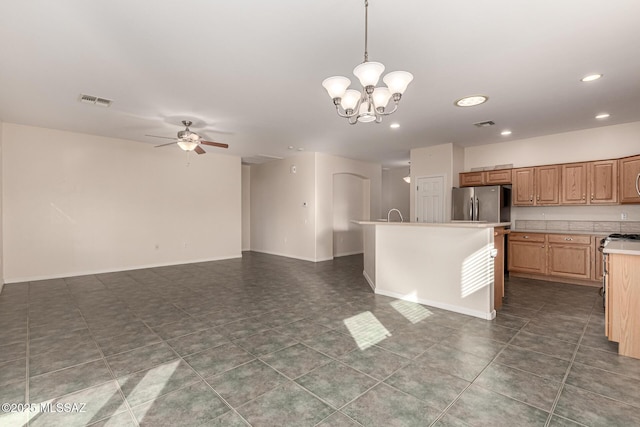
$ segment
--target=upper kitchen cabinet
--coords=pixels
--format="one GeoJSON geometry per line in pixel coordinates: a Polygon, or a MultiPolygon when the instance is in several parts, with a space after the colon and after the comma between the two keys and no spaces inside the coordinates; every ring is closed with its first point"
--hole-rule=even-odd
{"type": "Polygon", "coordinates": [[[513,169],[512,174],[512,204],[515,206],[533,206],[535,198],[534,190],[534,168],[519,168],[517,169],[513,169]]]}
{"type": "Polygon", "coordinates": [[[588,182],[587,173],[588,175],[588,168],[587,163],[574,163],[572,164],[563,164],[561,167],[561,200],[562,204],[587,204],[588,182]]]}
{"type": "Polygon", "coordinates": [[[512,180],[512,169],[498,169],[500,170],[495,170],[472,172],[459,173],[460,187],[480,186],[489,185],[500,185],[511,184],[512,180]]]}
{"type": "Polygon", "coordinates": [[[561,165],[561,205],[569,205],[608,204],[616,204],[618,199],[617,184],[617,160],[605,160],[586,163],[579,163],[565,164],[561,165]]]}
{"type": "Polygon", "coordinates": [[[484,172],[480,171],[481,172],[474,172],[460,173],[459,175],[460,183],[460,187],[479,186],[484,185],[485,181],[485,177],[484,172]]]}
{"type": "Polygon", "coordinates": [[[624,158],[619,160],[620,177],[619,184],[620,203],[640,203],[640,156],[634,156],[632,157],[624,158]]]}
{"type": "Polygon", "coordinates": [[[560,202],[559,192],[560,184],[560,165],[550,165],[531,168],[522,168],[514,169],[512,175],[512,181],[513,187],[512,192],[513,206],[529,206],[558,205],[560,202]]]}
{"type": "Polygon", "coordinates": [[[485,185],[504,185],[512,183],[512,169],[501,169],[499,170],[493,170],[485,172],[485,185]]]}
{"type": "Polygon", "coordinates": [[[618,160],[605,160],[603,161],[589,162],[589,204],[618,204],[618,160]]]}

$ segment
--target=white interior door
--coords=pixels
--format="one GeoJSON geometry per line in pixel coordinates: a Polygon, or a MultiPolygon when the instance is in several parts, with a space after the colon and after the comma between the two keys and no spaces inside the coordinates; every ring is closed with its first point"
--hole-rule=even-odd
{"type": "Polygon", "coordinates": [[[417,222],[444,222],[444,176],[429,176],[427,177],[418,177],[417,179],[416,218],[417,222]]]}

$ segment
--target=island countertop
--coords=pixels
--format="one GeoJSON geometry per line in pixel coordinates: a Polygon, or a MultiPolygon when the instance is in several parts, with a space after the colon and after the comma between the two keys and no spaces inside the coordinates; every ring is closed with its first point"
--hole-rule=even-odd
{"type": "Polygon", "coordinates": [[[612,254],[635,255],[640,256],[640,242],[636,241],[612,241],[607,243],[603,250],[604,254],[612,254]]]}
{"type": "Polygon", "coordinates": [[[400,226],[438,227],[472,228],[486,228],[507,227],[511,225],[511,222],[492,223],[488,222],[468,221],[456,221],[440,223],[414,222],[393,222],[370,220],[353,220],[350,222],[361,225],[400,226]]]}

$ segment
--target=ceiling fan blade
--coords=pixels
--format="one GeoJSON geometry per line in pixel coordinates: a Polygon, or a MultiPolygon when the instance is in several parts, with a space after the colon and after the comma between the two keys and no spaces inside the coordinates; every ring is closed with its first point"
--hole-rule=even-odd
{"type": "Polygon", "coordinates": [[[153,135],[148,135],[148,134],[144,136],[150,137],[166,139],[170,139],[175,140],[175,137],[169,137],[153,135]]]}
{"type": "Polygon", "coordinates": [[[204,154],[207,152],[199,146],[195,146],[197,147],[193,150],[198,154],[204,154]]]}
{"type": "Polygon", "coordinates": [[[156,145],[155,148],[162,147],[170,145],[177,143],[177,141],[172,141],[174,142],[171,142],[159,145],[156,145]]]}
{"type": "Polygon", "coordinates": [[[200,144],[218,147],[223,148],[228,148],[228,144],[224,143],[213,142],[201,140],[200,143],[200,144]]]}

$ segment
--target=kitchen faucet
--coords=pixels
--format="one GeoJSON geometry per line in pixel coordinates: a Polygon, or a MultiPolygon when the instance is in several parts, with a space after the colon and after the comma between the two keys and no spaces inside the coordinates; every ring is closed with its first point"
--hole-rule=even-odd
{"type": "Polygon", "coordinates": [[[403,222],[403,217],[401,213],[398,209],[394,208],[393,208],[388,211],[387,220],[387,222],[390,222],[390,214],[394,211],[395,211],[399,214],[401,222],[403,222]]]}

